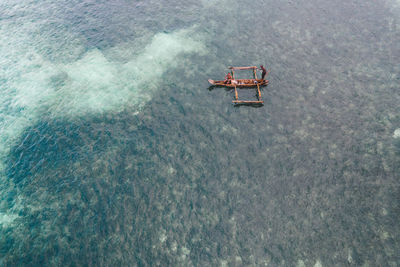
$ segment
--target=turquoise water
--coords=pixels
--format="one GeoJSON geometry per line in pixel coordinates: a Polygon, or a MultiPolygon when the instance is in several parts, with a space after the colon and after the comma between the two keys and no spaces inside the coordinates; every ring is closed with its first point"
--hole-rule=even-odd
{"type": "MultiPolygon", "coordinates": [[[[397,266],[400,262],[400,215],[400,3],[396,0],[376,2],[334,0],[329,2],[316,0],[279,2],[229,1],[67,1],[5,1],[0,4],[0,230],[0,266],[59,266],[263,266],[397,266]],[[222,79],[229,66],[261,65],[271,70],[269,86],[262,89],[264,107],[232,106],[234,92],[221,88],[210,88],[207,79],[222,79]]],[[[252,98],[256,92],[240,90],[241,97],[252,98]]]]}

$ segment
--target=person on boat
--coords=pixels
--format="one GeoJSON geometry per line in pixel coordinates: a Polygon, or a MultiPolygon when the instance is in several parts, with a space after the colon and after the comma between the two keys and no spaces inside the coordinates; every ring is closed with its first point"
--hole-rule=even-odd
{"type": "Polygon", "coordinates": [[[232,76],[230,72],[225,76],[225,80],[224,83],[226,84],[230,84],[232,79],[232,76]]]}
{"type": "Polygon", "coordinates": [[[262,70],[262,79],[263,81],[267,72],[264,66],[262,64],[260,67],[260,70],[262,70]]]}

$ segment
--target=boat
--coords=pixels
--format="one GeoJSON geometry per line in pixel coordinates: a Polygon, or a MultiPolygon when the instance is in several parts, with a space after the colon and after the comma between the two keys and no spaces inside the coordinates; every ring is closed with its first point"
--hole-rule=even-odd
{"type": "Polygon", "coordinates": [[[231,71],[232,75],[232,79],[228,80],[215,80],[209,79],[208,82],[213,86],[222,86],[230,88],[234,88],[235,92],[235,100],[231,101],[235,104],[262,104],[265,102],[261,98],[260,86],[264,86],[268,85],[269,81],[264,79],[257,79],[257,72],[256,74],[257,66],[249,66],[247,67],[228,67],[231,71]],[[257,96],[258,100],[239,100],[237,87],[242,88],[246,88],[257,87],[257,96]],[[253,70],[254,75],[254,79],[235,79],[235,70],[253,70]]]}
{"type": "Polygon", "coordinates": [[[215,80],[209,79],[208,81],[211,85],[218,86],[222,86],[234,88],[235,86],[238,87],[254,87],[258,85],[261,86],[267,85],[268,84],[268,80],[256,79],[237,79],[233,80],[233,78],[230,83],[225,83],[225,81],[223,80],[215,80]]]}

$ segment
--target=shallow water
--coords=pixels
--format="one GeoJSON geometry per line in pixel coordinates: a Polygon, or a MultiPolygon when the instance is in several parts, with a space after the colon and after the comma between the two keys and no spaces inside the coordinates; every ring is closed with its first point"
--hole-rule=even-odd
{"type": "MultiPolygon", "coordinates": [[[[367,2],[363,1],[300,1],[256,3],[252,1],[175,1],[164,4],[159,1],[6,1],[0,3],[0,89],[2,94],[0,109],[0,265],[41,265],[234,266],[252,265],[291,266],[395,266],[399,264],[400,165],[400,6],[398,1],[367,2]],[[234,92],[221,88],[210,88],[206,80],[223,78],[229,66],[261,65],[270,69],[270,85],[261,90],[265,103],[263,107],[231,106],[234,92]]],[[[245,98],[256,97],[252,90],[240,90],[239,95],[245,98]]]]}

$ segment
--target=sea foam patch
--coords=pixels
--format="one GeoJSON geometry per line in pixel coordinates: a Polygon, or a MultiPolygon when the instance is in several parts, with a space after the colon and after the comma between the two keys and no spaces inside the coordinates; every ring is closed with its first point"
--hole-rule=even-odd
{"type": "Polygon", "coordinates": [[[15,88],[16,93],[12,100],[13,108],[26,109],[33,111],[43,111],[43,106],[52,116],[79,115],[87,113],[95,113],[121,109],[125,103],[136,104],[139,108],[145,99],[149,99],[166,68],[177,67],[177,56],[182,53],[200,53],[204,51],[203,44],[186,36],[189,30],[182,30],[171,34],[162,33],[155,35],[152,41],[137,57],[125,62],[119,62],[106,58],[102,52],[96,49],[90,50],[79,60],[66,64],[56,64],[46,61],[35,55],[30,62],[24,63],[29,68],[11,86],[15,88]]]}
{"type": "Polygon", "coordinates": [[[399,128],[395,130],[393,134],[393,137],[396,138],[400,138],[400,128],[399,128]]]}
{"type": "Polygon", "coordinates": [[[64,80],[57,97],[53,98],[55,101],[52,105],[56,110],[54,114],[57,115],[60,109],[73,116],[88,113],[97,113],[111,110],[116,111],[123,109],[127,103],[136,109],[140,109],[146,101],[150,100],[152,95],[157,89],[157,85],[160,80],[163,73],[167,68],[172,68],[176,67],[178,63],[177,56],[182,53],[202,53],[204,48],[201,42],[195,41],[188,37],[189,30],[182,30],[171,34],[163,33],[156,34],[151,43],[136,57],[124,63],[114,62],[108,59],[98,50],[93,50],[87,53],[82,59],[71,64],[60,66],[58,75],[64,80]]]}
{"type": "MultiPolygon", "coordinates": [[[[124,51],[118,51],[118,47],[113,47],[113,53],[119,53],[119,59],[115,60],[98,49],[89,50],[76,60],[64,63],[50,61],[31,48],[26,52],[10,47],[14,59],[1,50],[0,61],[6,64],[1,70],[1,78],[4,82],[1,89],[2,95],[0,111],[0,127],[1,131],[0,144],[0,170],[4,180],[4,161],[10,148],[26,127],[30,126],[43,117],[72,119],[76,116],[82,116],[107,112],[118,112],[128,107],[135,112],[139,111],[158,89],[158,85],[164,72],[168,68],[173,68],[179,65],[179,56],[184,53],[204,53],[205,49],[200,39],[194,38],[194,29],[185,29],[170,33],[162,33],[156,34],[148,45],[143,48],[132,58],[125,58],[122,62],[120,58],[124,51]]],[[[14,215],[2,213],[0,224],[6,224],[12,222],[14,215]]],[[[6,194],[3,188],[0,193],[6,194]]],[[[20,46],[21,50],[26,48],[20,46]]]]}

